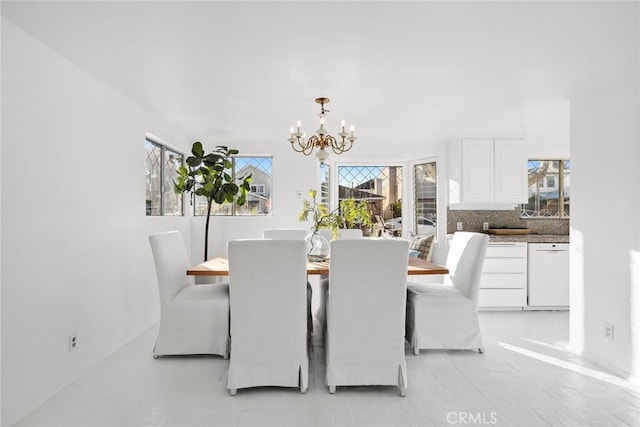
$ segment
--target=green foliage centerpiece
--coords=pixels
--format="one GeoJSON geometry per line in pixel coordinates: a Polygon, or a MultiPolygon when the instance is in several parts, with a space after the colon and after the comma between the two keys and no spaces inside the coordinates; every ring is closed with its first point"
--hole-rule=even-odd
{"type": "Polygon", "coordinates": [[[312,200],[303,199],[303,206],[298,218],[300,222],[307,221],[311,215],[313,223],[312,232],[304,239],[307,243],[307,258],[311,261],[323,261],[327,259],[329,254],[329,243],[323,235],[317,232],[321,229],[331,229],[335,239],[337,236],[337,230],[342,226],[343,222],[342,217],[337,214],[337,209],[330,212],[326,205],[316,203],[317,191],[312,189],[308,192],[312,200]]]}

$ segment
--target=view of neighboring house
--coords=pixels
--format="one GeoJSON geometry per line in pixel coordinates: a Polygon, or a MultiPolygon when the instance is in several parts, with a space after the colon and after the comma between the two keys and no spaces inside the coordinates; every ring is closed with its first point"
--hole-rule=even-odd
{"type": "Polygon", "coordinates": [[[537,217],[554,216],[569,217],[570,195],[570,161],[544,161],[530,160],[528,163],[528,186],[529,200],[527,204],[522,206],[522,211],[521,216],[526,217],[537,217]],[[559,204],[559,200],[564,201],[559,204]]]}
{"type": "Polygon", "coordinates": [[[271,175],[261,168],[252,164],[248,164],[237,171],[237,176],[241,176],[250,174],[252,176],[250,192],[247,197],[247,203],[240,208],[239,214],[250,214],[254,215],[269,214],[271,209],[272,182],[271,175]]]}

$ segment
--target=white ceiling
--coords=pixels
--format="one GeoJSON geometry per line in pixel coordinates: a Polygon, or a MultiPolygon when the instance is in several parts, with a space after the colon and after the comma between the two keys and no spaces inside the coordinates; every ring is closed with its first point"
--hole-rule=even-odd
{"type": "Polygon", "coordinates": [[[498,135],[525,136],[534,140],[565,141],[568,137],[568,99],[573,91],[582,90],[638,65],[639,15],[637,2],[306,2],[143,2],[2,2],[3,16],[71,61],[141,105],[156,111],[180,127],[193,139],[213,139],[218,143],[246,140],[269,144],[285,144],[289,128],[299,118],[308,134],[317,128],[318,106],[312,101],[319,96],[331,97],[327,127],[335,132],[342,117],[356,126],[360,145],[398,147],[449,140],[462,135],[498,135]]]}

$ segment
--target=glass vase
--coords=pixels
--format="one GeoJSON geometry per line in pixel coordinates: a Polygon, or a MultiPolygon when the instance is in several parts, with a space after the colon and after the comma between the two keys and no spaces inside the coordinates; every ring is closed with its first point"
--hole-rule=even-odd
{"type": "Polygon", "coordinates": [[[315,230],[308,234],[305,238],[306,245],[307,249],[307,259],[312,262],[324,261],[328,259],[330,246],[328,241],[322,234],[315,230]]]}

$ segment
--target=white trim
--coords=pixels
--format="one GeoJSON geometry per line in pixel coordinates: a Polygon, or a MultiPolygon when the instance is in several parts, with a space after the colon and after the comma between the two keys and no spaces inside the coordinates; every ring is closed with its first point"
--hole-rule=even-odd
{"type": "Polygon", "coordinates": [[[178,148],[172,144],[169,143],[154,135],[149,132],[145,132],[145,139],[148,140],[153,143],[161,145],[167,148],[184,156],[185,156],[185,154],[184,150],[178,148]]]}

